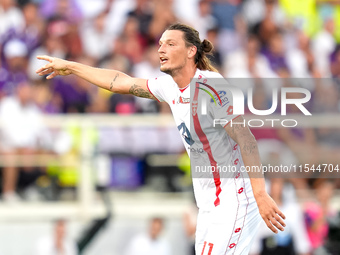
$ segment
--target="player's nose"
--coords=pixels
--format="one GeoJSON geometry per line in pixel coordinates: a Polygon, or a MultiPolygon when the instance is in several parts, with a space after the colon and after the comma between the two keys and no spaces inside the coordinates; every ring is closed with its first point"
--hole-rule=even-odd
{"type": "Polygon", "coordinates": [[[158,49],[158,53],[165,53],[165,48],[163,43],[162,45],[160,45],[158,49]]]}

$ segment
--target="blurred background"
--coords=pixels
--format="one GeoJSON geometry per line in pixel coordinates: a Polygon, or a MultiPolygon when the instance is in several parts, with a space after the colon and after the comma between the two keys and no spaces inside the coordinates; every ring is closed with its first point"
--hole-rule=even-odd
{"type": "MultiPolygon", "coordinates": [[[[339,179],[340,149],[340,46],[340,0],[79,0],[0,0],[0,174],[1,178],[0,223],[0,255],[98,254],[107,255],[121,254],[132,255],[146,254],[193,255],[194,232],[197,212],[191,186],[190,163],[167,105],[155,101],[110,93],[72,76],[47,80],[34,73],[44,63],[35,56],[45,54],[103,68],[115,69],[140,78],[153,78],[163,74],[159,71],[158,41],[166,27],[177,21],[191,25],[199,31],[201,39],[209,39],[215,47],[211,60],[224,77],[249,79],[246,87],[253,87],[253,104],[256,109],[270,109],[272,86],[305,88],[311,91],[312,99],[305,105],[314,116],[308,119],[304,118],[296,128],[265,127],[252,130],[258,142],[263,164],[275,166],[283,165],[326,164],[330,174],[326,175],[316,169],[301,176],[267,176],[267,189],[287,217],[287,231],[274,236],[262,225],[250,254],[340,254],[340,183],[339,179]]],[[[286,111],[290,114],[298,114],[300,110],[291,107],[286,111]]],[[[300,96],[292,94],[293,99],[300,96]]]]}

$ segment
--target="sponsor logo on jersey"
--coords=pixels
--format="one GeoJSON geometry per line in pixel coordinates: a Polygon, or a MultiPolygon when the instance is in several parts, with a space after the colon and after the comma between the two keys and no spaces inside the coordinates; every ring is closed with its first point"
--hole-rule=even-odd
{"type": "MultiPolygon", "coordinates": [[[[220,90],[222,91],[218,91],[218,94],[222,102],[222,106],[219,101],[217,101],[218,99],[215,94],[214,96],[215,100],[219,105],[223,107],[229,103],[229,100],[227,96],[226,95],[226,91],[220,90]]],[[[211,103],[212,103],[215,101],[212,99],[211,98],[211,103]]]]}
{"type": "Polygon", "coordinates": [[[204,149],[202,148],[195,148],[197,149],[189,147],[187,148],[191,151],[189,152],[196,153],[204,153],[204,149]]]}
{"type": "Polygon", "coordinates": [[[184,98],[181,96],[180,95],[178,102],[176,103],[182,104],[186,104],[190,103],[190,98],[184,98]]]}

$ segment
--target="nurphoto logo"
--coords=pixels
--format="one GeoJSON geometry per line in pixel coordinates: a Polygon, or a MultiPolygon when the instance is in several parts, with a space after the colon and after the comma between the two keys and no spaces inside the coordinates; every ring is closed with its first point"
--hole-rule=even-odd
{"type": "MultiPolygon", "coordinates": [[[[203,82],[195,80],[196,88],[204,91],[208,96],[200,97],[200,100],[194,100],[192,104],[192,114],[195,116],[199,110],[200,115],[207,115],[208,111],[208,104],[213,103],[217,106],[225,108],[227,115],[245,115],[245,105],[246,103],[250,113],[257,116],[267,116],[279,112],[281,116],[287,116],[287,106],[294,105],[303,114],[307,116],[313,115],[309,111],[304,105],[311,100],[311,93],[308,89],[301,87],[275,87],[271,88],[271,105],[269,109],[256,109],[253,100],[254,93],[252,87],[247,88],[245,92],[241,88],[231,84],[224,79],[216,79],[203,80],[203,82]],[[294,95],[294,99],[289,97],[290,93],[294,95]]],[[[254,119],[254,118],[247,121],[248,126],[253,127],[262,127],[266,121],[273,127],[276,122],[280,122],[281,126],[286,127],[294,127],[298,125],[297,120],[293,119],[254,119]]],[[[214,126],[228,123],[227,119],[214,119],[213,124],[214,126]]],[[[236,122],[231,120],[229,125],[246,125],[246,121],[240,122],[236,122]]]]}

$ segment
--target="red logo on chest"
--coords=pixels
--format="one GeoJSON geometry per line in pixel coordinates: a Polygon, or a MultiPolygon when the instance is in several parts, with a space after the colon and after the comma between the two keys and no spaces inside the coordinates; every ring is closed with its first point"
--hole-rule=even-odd
{"type": "Polygon", "coordinates": [[[181,96],[180,95],[178,102],[178,103],[182,104],[186,104],[190,103],[190,98],[184,98],[181,96]]]}

